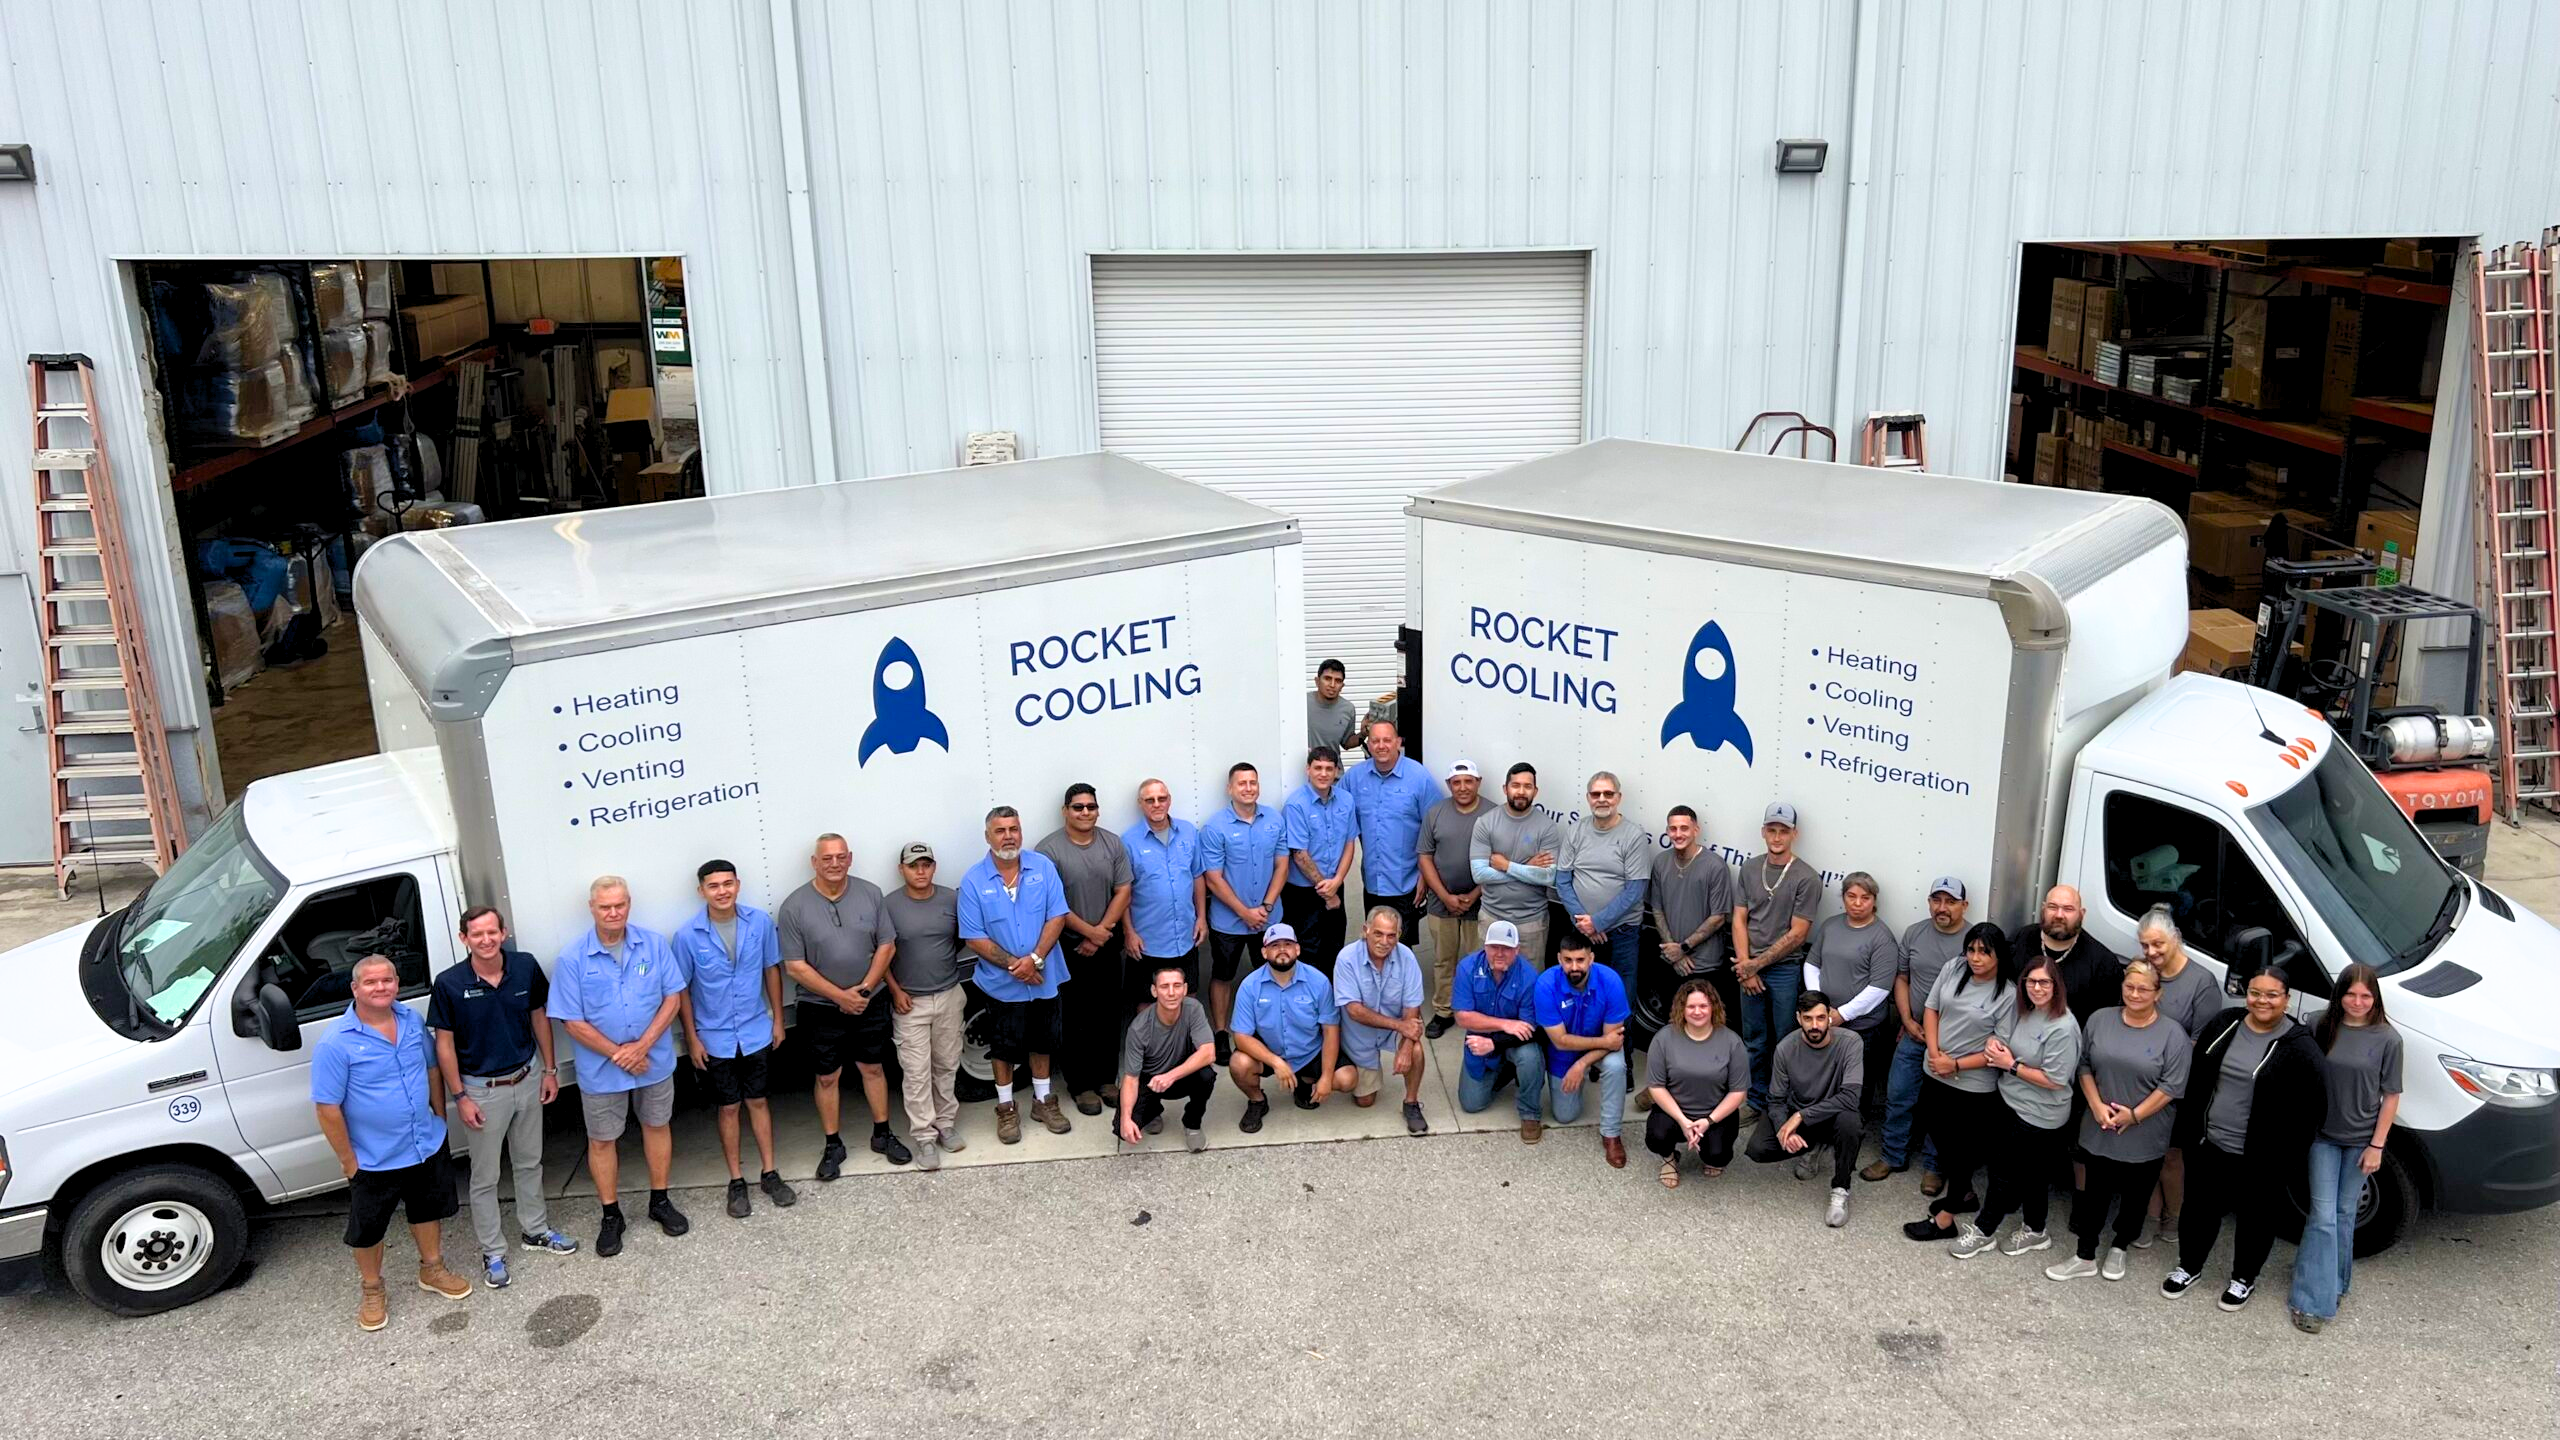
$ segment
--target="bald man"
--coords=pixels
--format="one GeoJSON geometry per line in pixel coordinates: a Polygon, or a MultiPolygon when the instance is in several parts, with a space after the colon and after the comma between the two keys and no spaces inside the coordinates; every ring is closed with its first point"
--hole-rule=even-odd
{"type": "Polygon", "coordinates": [[[2051,960],[2066,989],[2070,1011],[2083,1026],[2096,1011],[2119,1005],[2119,984],[2125,962],[2083,931],[2084,909],[2080,893],[2070,885],[2055,885],[2045,895],[2039,924],[2022,927],[2012,938],[2012,953],[2021,968],[2040,954],[2051,960]]]}

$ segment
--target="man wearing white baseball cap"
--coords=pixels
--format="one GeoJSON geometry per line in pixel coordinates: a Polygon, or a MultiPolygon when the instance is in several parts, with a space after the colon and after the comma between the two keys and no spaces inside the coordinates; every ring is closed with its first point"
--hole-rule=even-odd
{"type": "Polygon", "coordinates": [[[1536,1022],[1534,991],[1537,970],[1521,958],[1519,929],[1510,921],[1492,921],[1484,926],[1484,945],[1460,961],[1453,994],[1456,1024],[1465,1031],[1465,1051],[1459,1089],[1461,1111],[1476,1114],[1488,1108],[1508,1075],[1517,1081],[1516,1105],[1524,1144],[1537,1144],[1542,1136],[1544,1085],[1547,1075],[1544,1048],[1536,1022]]]}
{"type": "Polygon", "coordinates": [[[1452,762],[1444,772],[1449,795],[1432,806],[1424,818],[1417,846],[1417,859],[1422,879],[1427,937],[1414,937],[1428,971],[1426,983],[1431,1016],[1425,1034],[1436,1040],[1453,1026],[1452,985],[1460,966],[1478,948],[1483,888],[1472,877],[1470,850],[1478,818],[1484,813],[1480,795],[1481,775],[1472,763],[1463,759],[1452,762]]]}

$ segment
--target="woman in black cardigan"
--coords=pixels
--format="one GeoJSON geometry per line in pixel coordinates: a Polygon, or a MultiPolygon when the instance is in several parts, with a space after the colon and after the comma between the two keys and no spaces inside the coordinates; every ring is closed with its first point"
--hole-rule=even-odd
{"type": "Polygon", "coordinates": [[[2235,1312],[2248,1302],[2272,1245],[2277,1212],[2292,1178],[2304,1172],[2309,1145],[2326,1118],[2325,1062],[2311,1031],[2285,1014],[2291,993],[2282,973],[2269,968],[2248,981],[2245,1008],[2221,1012],[2195,1040],[2187,1093],[2180,1105],[2173,1132],[2187,1157],[2186,1196],[2178,1235],[2179,1263],[2162,1285],[2163,1296],[2180,1297],[2196,1284],[2227,1213],[2236,1219],[2233,1277],[2220,1298],[2220,1309],[2235,1312]]]}

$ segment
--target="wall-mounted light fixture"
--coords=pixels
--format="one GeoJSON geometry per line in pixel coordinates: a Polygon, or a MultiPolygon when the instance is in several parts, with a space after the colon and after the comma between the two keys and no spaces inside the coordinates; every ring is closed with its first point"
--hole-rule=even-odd
{"type": "Polygon", "coordinates": [[[1816,139],[1781,139],[1776,142],[1776,171],[1782,174],[1816,174],[1823,170],[1827,154],[1827,141],[1816,139]]]}
{"type": "Polygon", "coordinates": [[[36,178],[31,144],[19,143],[0,145],[0,182],[33,182],[36,178]]]}

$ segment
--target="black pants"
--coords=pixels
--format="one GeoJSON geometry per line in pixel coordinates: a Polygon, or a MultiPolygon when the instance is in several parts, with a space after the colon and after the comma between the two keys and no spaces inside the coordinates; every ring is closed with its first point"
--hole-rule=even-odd
{"type": "Polygon", "coordinates": [[[2270,1252],[2274,1235],[2275,1207],[2284,1203],[2282,1186],[2252,1174],[2245,1159],[2225,1151],[2208,1139],[2185,1148],[2185,1196],[2179,1220],[2178,1264],[2192,1275],[2201,1275],[2227,1214],[2235,1220],[2234,1278],[2255,1282],[2270,1252]]]}
{"type": "MultiPolygon", "coordinates": [[[[1853,1031],[1863,1042],[1863,1079],[1861,1097],[1861,1113],[1870,1120],[1880,1120],[1886,1112],[1892,1062],[1902,1030],[1898,1018],[1889,1016],[1866,1031],[1853,1031]]],[[[1883,1008],[1890,1013],[1893,1007],[1889,997],[1883,1008]]]]}
{"type": "Polygon", "coordinates": [[[1062,1052],[1056,1057],[1069,1093],[1107,1090],[1114,1080],[1119,1052],[1131,1014],[1122,1004],[1122,945],[1116,934],[1092,956],[1076,954],[1071,940],[1061,942],[1070,978],[1060,986],[1059,997],[1062,1052]]]}
{"type": "Polygon", "coordinates": [[[1945,1180],[1944,1198],[1951,1201],[1973,1191],[1974,1175],[1996,1147],[2007,1115],[1995,1091],[1980,1092],[1961,1089],[1932,1077],[1925,1077],[1917,1108],[1937,1151],[1939,1172],[1945,1180]]]}
{"type": "MultiPolygon", "coordinates": [[[[1797,1133],[1810,1147],[1826,1143],[1833,1147],[1831,1188],[1848,1189],[1865,1136],[1861,1119],[1856,1113],[1845,1113],[1823,1121],[1800,1124],[1797,1133]]],[[[1783,1118],[1765,1115],[1744,1153],[1754,1162],[1769,1163],[1791,1158],[1777,1136],[1783,1118]]]]}
{"type": "Polygon", "coordinates": [[[1994,1234],[2011,1213],[2019,1213],[2027,1230],[2041,1232],[2046,1229],[2051,1182],[2057,1166],[2066,1160],[2071,1132],[2067,1125],[2044,1129],[2023,1119],[2003,1101],[2004,1127],[1989,1157],[1990,1187],[1975,1223],[1985,1234],[1994,1234]]]}
{"type": "Polygon", "coordinates": [[[1215,1086],[1215,1066],[1202,1068],[1175,1081],[1162,1096],[1148,1087],[1145,1076],[1141,1077],[1131,1111],[1131,1119],[1142,1129],[1164,1113],[1167,1097],[1184,1100],[1182,1127],[1187,1130],[1200,1129],[1215,1086]]]}
{"type": "Polygon", "coordinates": [[[2084,1153],[2079,1156],[2085,1170],[2085,1183],[2075,1192],[2070,1223],[2080,1259],[2095,1260],[2110,1201],[2115,1203],[2118,1211],[2112,1241],[2113,1248],[2130,1248],[2140,1233],[2148,1203],[2156,1187],[2164,1157],[2137,1162],[2108,1159],[2084,1153]]]}
{"type": "MultiPolygon", "coordinates": [[[[1723,1119],[1708,1124],[1697,1147],[1702,1163],[1711,1167],[1722,1168],[1732,1163],[1741,1115],[1738,1108],[1723,1119]]],[[[1647,1149],[1659,1156],[1671,1159],[1682,1142],[1682,1129],[1658,1106],[1648,1113],[1644,1139],[1647,1149]]]]}
{"type": "Polygon", "coordinates": [[[1284,917],[1299,938],[1303,962],[1331,980],[1336,957],[1346,942],[1347,911],[1339,906],[1327,908],[1315,888],[1292,883],[1284,887],[1282,905],[1284,917]]]}

